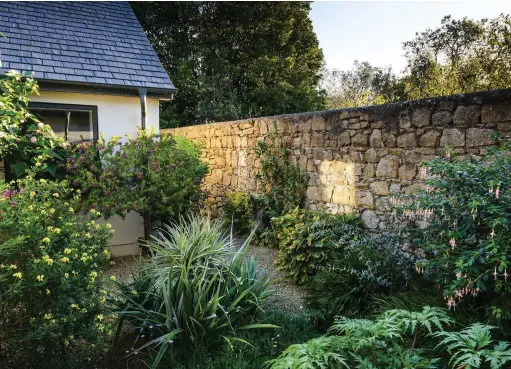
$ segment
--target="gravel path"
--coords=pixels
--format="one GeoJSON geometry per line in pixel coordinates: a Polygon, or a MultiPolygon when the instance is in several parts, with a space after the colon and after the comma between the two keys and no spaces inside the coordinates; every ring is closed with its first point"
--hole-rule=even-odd
{"type": "Polygon", "coordinates": [[[255,257],[258,262],[259,266],[264,268],[269,275],[274,278],[274,282],[271,286],[275,293],[269,298],[267,308],[270,310],[277,310],[292,315],[299,315],[305,308],[305,300],[306,292],[304,288],[293,284],[284,279],[284,275],[282,271],[277,270],[274,262],[277,254],[277,250],[266,247],[250,245],[247,254],[255,257]]]}

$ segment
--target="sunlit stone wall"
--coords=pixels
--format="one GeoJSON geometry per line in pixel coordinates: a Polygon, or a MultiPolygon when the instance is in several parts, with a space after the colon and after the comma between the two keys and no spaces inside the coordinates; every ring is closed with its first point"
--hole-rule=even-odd
{"type": "Polygon", "coordinates": [[[504,137],[511,136],[511,90],[497,90],[360,108],[306,113],[249,119],[240,121],[209,124],[166,130],[174,134],[181,134],[203,145],[203,155],[211,170],[205,185],[209,195],[206,206],[213,214],[217,214],[228,191],[241,190],[254,193],[259,191],[256,175],[259,166],[252,148],[258,140],[263,140],[276,122],[285,142],[292,150],[293,160],[310,175],[307,193],[308,206],[313,209],[324,209],[333,213],[358,212],[370,228],[385,227],[385,215],[389,210],[388,196],[392,192],[411,193],[421,186],[422,181],[419,170],[421,161],[445,154],[447,148],[453,153],[461,155],[481,155],[487,146],[494,144],[493,134],[498,132],[504,137]]]}

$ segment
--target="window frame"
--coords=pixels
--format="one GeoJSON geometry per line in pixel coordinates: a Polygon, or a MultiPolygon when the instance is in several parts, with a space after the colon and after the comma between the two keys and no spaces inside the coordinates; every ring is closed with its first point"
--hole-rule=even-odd
{"type": "Polygon", "coordinates": [[[98,115],[98,110],[96,105],[69,104],[61,103],[35,102],[29,102],[28,107],[29,112],[31,112],[31,109],[40,110],[57,110],[73,112],[74,111],[87,111],[91,112],[92,118],[92,135],[93,143],[96,143],[99,138],[98,115]]]}

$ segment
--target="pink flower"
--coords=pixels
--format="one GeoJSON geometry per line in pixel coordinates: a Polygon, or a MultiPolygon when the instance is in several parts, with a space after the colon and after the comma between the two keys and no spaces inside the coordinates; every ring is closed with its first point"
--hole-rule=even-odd
{"type": "Polygon", "coordinates": [[[36,143],[37,139],[36,137],[31,137],[30,140],[32,143],[36,143]]]}
{"type": "Polygon", "coordinates": [[[456,242],[454,238],[451,238],[449,242],[449,246],[450,245],[452,249],[454,249],[456,242]]]}

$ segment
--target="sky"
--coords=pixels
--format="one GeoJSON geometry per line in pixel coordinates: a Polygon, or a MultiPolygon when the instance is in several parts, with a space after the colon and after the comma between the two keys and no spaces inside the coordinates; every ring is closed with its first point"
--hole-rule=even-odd
{"type": "Polygon", "coordinates": [[[511,13],[511,0],[505,1],[498,1],[482,0],[480,1],[363,1],[317,1],[312,4],[310,16],[321,47],[324,54],[327,67],[339,69],[351,69],[354,60],[368,61],[373,65],[382,67],[391,65],[394,71],[399,73],[404,69],[405,63],[403,55],[402,42],[413,39],[416,32],[421,32],[429,28],[439,27],[442,17],[449,14],[456,19],[467,17],[472,19],[491,18],[496,17],[501,13],[511,13]]]}

